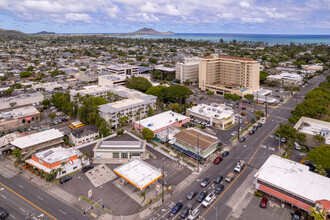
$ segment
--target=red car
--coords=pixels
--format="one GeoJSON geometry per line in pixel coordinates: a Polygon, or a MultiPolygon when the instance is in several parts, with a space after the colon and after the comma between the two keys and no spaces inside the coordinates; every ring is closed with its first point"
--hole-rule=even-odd
{"type": "Polygon", "coordinates": [[[222,157],[218,156],[219,157],[216,157],[213,163],[215,164],[219,164],[222,160],[222,157]]]}
{"type": "Polygon", "coordinates": [[[267,206],[268,199],[264,197],[261,199],[260,206],[262,208],[266,208],[267,206]]]}

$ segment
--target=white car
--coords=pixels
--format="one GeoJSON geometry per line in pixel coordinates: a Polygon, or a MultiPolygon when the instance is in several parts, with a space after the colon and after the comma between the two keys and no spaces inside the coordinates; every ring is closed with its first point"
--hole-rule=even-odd
{"type": "Polygon", "coordinates": [[[231,133],[231,136],[233,136],[237,135],[237,131],[235,131],[231,133]]]}
{"type": "Polygon", "coordinates": [[[301,148],[301,147],[298,143],[294,142],[293,145],[296,150],[300,150],[301,148]]]}
{"type": "Polygon", "coordinates": [[[204,200],[201,205],[203,205],[201,206],[205,208],[207,207],[211,204],[213,203],[216,198],[215,194],[214,193],[210,193],[204,200]]]}
{"type": "Polygon", "coordinates": [[[267,123],[266,122],[266,120],[262,119],[261,122],[263,124],[267,123]]]}

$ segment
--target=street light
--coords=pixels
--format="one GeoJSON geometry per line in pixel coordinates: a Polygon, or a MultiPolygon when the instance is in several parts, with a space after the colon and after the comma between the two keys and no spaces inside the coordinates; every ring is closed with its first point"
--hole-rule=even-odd
{"type": "Polygon", "coordinates": [[[217,220],[217,207],[215,207],[212,205],[210,206],[216,210],[216,220],[217,220]]]}

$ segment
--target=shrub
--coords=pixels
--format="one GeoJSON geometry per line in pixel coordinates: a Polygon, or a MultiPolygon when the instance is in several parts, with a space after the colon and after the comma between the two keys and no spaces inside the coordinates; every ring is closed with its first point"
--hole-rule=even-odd
{"type": "Polygon", "coordinates": [[[262,197],[262,193],[258,191],[255,191],[254,194],[259,197],[262,197]]]}

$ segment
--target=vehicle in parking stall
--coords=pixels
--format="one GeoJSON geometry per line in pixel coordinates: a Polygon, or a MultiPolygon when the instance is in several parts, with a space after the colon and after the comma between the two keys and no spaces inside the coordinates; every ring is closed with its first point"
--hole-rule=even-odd
{"type": "Polygon", "coordinates": [[[210,193],[203,201],[202,203],[202,207],[206,208],[207,207],[211,204],[213,203],[213,202],[216,198],[215,194],[214,193],[210,193]]]}
{"type": "Polygon", "coordinates": [[[298,143],[294,142],[293,141],[293,145],[296,150],[301,150],[301,147],[298,143]]]}
{"type": "Polygon", "coordinates": [[[188,205],[184,207],[180,213],[180,215],[178,215],[182,218],[185,218],[189,213],[192,209],[192,205],[190,204],[188,204],[188,205]]]}
{"type": "Polygon", "coordinates": [[[242,110],[246,110],[246,107],[242,107],[242,110]]]}
{"type": "Polygon", "coordinates": [[[222,157],[226,157],[229,153],[229,151],[225,151],[222,153],[222,157]]]}
{"type": "Polygon", "coordinates": [[[285,138],[281,138],[281,142],[284,143],[286,143],[286,139],[285,138]]]}
{"type": "Polygon", "coordinates": [[[200,213],[199,209],[195,208],[197,209],[195,209],[192,211],[191,212],[187,219],[188,220],[197,220],[199,217],[200,213]]]}
{"type": "Polygon", "coordinates": [[[186,198],[189,200],[193,199],[197,194],[197,191],[195,190],[193,190],[187,194],[186,198]]]}
{"type": "Polygon", "coordinates": [[[230,183],[234,177],[234,173],[232,172],[228,174],[225,180],[226,182],[230,183]]]}
{"type": "Polygon", "coordinates": [[[210,179],[208,178],[204,178],[200,184],[200,186],[204,188],[210,183],[210,179]]]}
{"type": "Polygon", "coordinates": [[[175,214],[182,208],[183,204],[184,203],[179,202],[177,203],[176,203],[174,207],[171,209],[171,213],[174,214],[175,214]]]}
{"type": "Polygon", "coordinates": [[[257,124],[257,128],[259,128],[263,126],[261,125],[263,124],[259,123],[257,124]]]}
{"type": "Polygon", "coordinates": [[[243,160],[239,160],[237,163],[235,169],[234,167],[234,172],[240,173],[243,169],[245,166],[245,161],[243,160]]]}
{"type": "Polygon", "coordinates": [[[253,126],[253,129],[252,129],[255,133],[258,129],[258,127],[257,126],[253,126]]]}
{"type": "Polygon", "coordinates": [[[223,180],[223,176],[221,175],[217,175],[215,179],[214,178],[214,183],[218,184],[223,180]]]}
{"type": "Polygon", "coordinates": [[[264,197],[263,197],[260,202],[260,207],[262,208],[266,208],[267,207],[268,199],[264,197]]]}
{"type": "Polygon", "coordinates": [[[231,134],[231,136],[236,136],[237,135],[237,131],[233,131],[231,134]]]}
{"type": "Polygon", "coordinates": [[[239,142],[242,143],[247,139],[244,137],[243,137],[239,139],[239,142]]]}
{"type": "Polygon", "coordinates": [[[200,192],[200,193],[196,199],[198,202],[202,202],[204,199],[208,194],[206,191],[204,191],[200,192]]]}
{"type": "Polygon", "coordinates": [[[292,215],[292,220],[300,220],[301,218],[301,211],[300,213],[297,209],[292,215]]]}
{"type": "Polygon", "coordinates": [[[262,119],[261,122],[263,124],[267,123],[266,122],[266,120],[262,119]]]}
{"type": "Polygon", "coordinates": [[[218,165],[222,160],[222,158],[223,157],[219,156],[217,157],[216,157],[214,161],[213,162],[213,163],[218,165]]]}
{"type": "Polygon", "coordinates": [[[6,219],[9,215],[8,211],[5,209],[1,207],[0,208],[0,219],[3,220],[1,219],[6,219]]]}
{"type": "Polygon", "coordinates": [[[214,191],[216,194],[220,194],[223,190],[224,189],[224,185],[223,184],[219,184],[215,189],[214,191]]]}
{"type": "Polygon", "coordinates": [[[59,182],[61,183],[59,184],[62,184],[72,179],[72,176],[64,176],[66,177],[62,177],[59,182]]]}
{"type": "Polygon", "coordinates": [[[88,171],[94,168],[94,166],[90,164],[88,165],[83,168],[82,167],[82,172],[86,173],[88,171]]]}
{"type": "Polygon", "coordinates": [[[253,135],[255,133],[252,129],[250,132],[249,130],[249,135],[253,135]]]}

